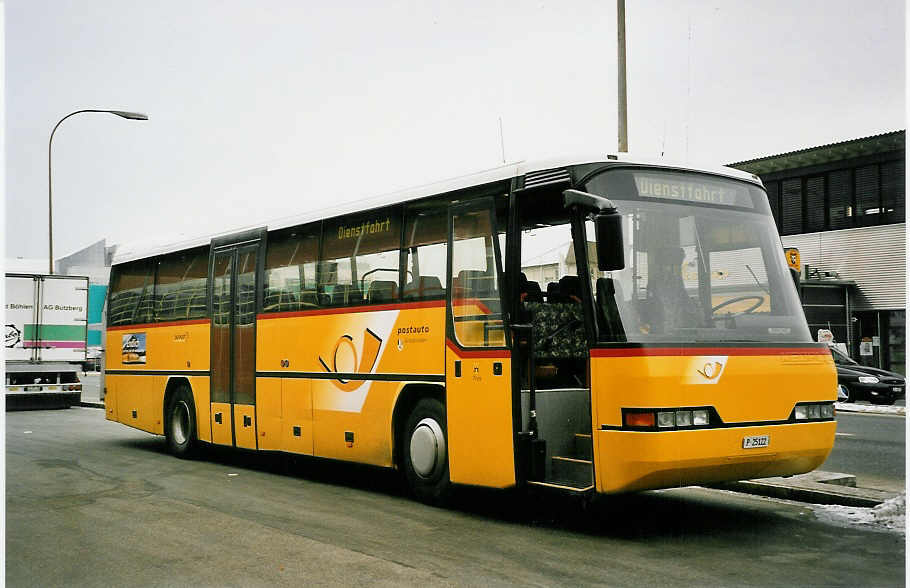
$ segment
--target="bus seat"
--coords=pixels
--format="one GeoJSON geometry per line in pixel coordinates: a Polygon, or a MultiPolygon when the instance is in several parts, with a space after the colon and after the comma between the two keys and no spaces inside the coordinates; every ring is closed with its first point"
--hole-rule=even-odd
{"type": "Polygon", "coordinates": [[[171,293],[161,296],[156,306],[155,317],[155,321],[168,321],[175,320],[175,310],[177,297],[177,293],[171,293]]]}
{"type": "Polygon", "coordinates": [[[547,286],[547,290],[546,301],[549,303],[561,303],[566,301],[565,298],[560,291],[560,287],[558,283],[550,282],[547,286]]]}
{"type": "Polygon", "coordinates": [[[278,288],[270,287],[266,289],[263,304],[263,309],[267,312],[277,310],[279,303],[280,296],[278,288]]]}
{"type": "Polygon", "coordinates": [[[367,298],[370,303],[394,302],[397,298],[397,282],[389,280],[373,280],[368,289],[367,298]]]}
{"type": "Polygon", "coordinates": [[[580,278],[575,275],[565,275],[560,278],[559,283],[559,289],[562,296],[569,301],[577,303],[581,303],[581,297],[580,278]]]}
{"type": "Polygon", "coordinates": [[[285,288],[280,290],[278,308],[281,311],[294,311],[299,310],[300,304],[296,292],[290,289],[285,288]]]}
{"type": "Polygon", "coordinates": [[[526,295],[523,300],[526,302],[543,302],[543,295],[540,286],[537,282],[532,281],[528,281],[526,287],[526,295]]]}
{"type": "Polygon", "coordinates": [[[417,279],[407,284],[403,291],[404,299],[419,299],[443,296],[445,291],[439,278],[435,276],[419,276],[417,279]]]}
{"type": "Polygon", "coordinates": [[[485,272],[481,270],[461,270],[458,275],[456,282],[463,290],[462,297],[482,298],[486,298],[490,296],[493,289],[492,278],[485,272]]]}
{"type": "Polygon", "coordinates": [[[359,289],[349,284],[336,284],[332,292],[331,304],[334,306],[355,305],[362,304],[363,298],[359,289]]]}
{"type": "Polygon", "coordinates": [[[309,289],[305,290],[302,290],[300,294],[300,303],[301,309],[314,308],[320,306],[319,302],[318,295],[315,289],[309,289]]]}

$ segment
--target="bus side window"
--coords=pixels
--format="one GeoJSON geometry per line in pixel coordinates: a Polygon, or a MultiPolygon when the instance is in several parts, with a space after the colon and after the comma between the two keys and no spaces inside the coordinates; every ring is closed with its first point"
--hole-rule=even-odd
{"type": "Polygon", "coordinates": [[[154,266],[150,260],[140,260],[113,267],[108,307],[108,325],[113,326],[151,322],[151,299],[153,295],[154,266]]]}
{"type": "Polygon", "coordinates": [[[356,306],[366,304],[398,301],[401,222],[401,207],[390,207],[358,215],[352,215],[327,221],[324,225],[322,248],[318,277],[319,293],[330,306],[356,306]]]}
{"type": "Polygon", "coordinates": [[[282,312],[312,309],[320,306],[316,292],[316,264],[319,235],[318,225],[307,227],[298,227],[268,236],[263,298],[263,312],[282,312]]]}
{"type": "Polygon", "coordinates": [[[159,258],[155,282],[155,299],[154,318],[156,322],[177,321],[201,317],[205,315],[205,305],[193,304],[193,296],[204,296],[208,274],[208,247],[202,247],[193,250],[169,254],[159,258]]]}
{"type": "Polygon", "coordinates": [[[405,249],[405,284],[403,288],[403,299],[406,301],[440,299],[446,297],[444,287],[446,267],[446,229],[447,209],[441,205],[423,205],[409,207],[406,216],[405,235],[404,239],[405,249]]]}

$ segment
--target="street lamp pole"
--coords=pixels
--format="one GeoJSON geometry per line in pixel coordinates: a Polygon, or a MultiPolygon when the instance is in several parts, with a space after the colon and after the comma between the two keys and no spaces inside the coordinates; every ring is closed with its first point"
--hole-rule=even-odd
{"type": "Polygon", "coordinates": [[[84,109],[75,111],[61,118],[54,127],[50,135],[48,146],[48,224],[49,254],[49,274],[54,274],[53,235],[52,192],[52,169],[51,165],[52,143],[56,130],[64,120],[81,113],[106,113],[113,114],[122,118],[133,120],[148,120],[148,116],[144,114],[140,113],[124,111],[99,109],[84,109]]]}

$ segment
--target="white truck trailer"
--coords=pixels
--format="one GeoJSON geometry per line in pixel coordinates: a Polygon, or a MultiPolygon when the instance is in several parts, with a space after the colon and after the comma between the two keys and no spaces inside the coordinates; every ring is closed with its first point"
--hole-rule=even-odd
{"type": "Polygon", "coordinates": [[[5,364],[6,410],[59,407],[67,407],[80,402],[82,387],[78,376],[86,359],[88,277],[7,273],[5,277],[5,364]]]}

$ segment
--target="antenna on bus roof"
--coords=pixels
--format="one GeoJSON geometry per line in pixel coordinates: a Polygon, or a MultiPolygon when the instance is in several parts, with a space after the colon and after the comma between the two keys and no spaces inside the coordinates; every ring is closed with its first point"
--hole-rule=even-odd
{"type": "Polygon", "coordinates": [[[505,164],[506,160],[504,148],[504,139],[503,130],[502,117],[498,116],[500,136],[501,148],[502,163],[505,164]]]}

